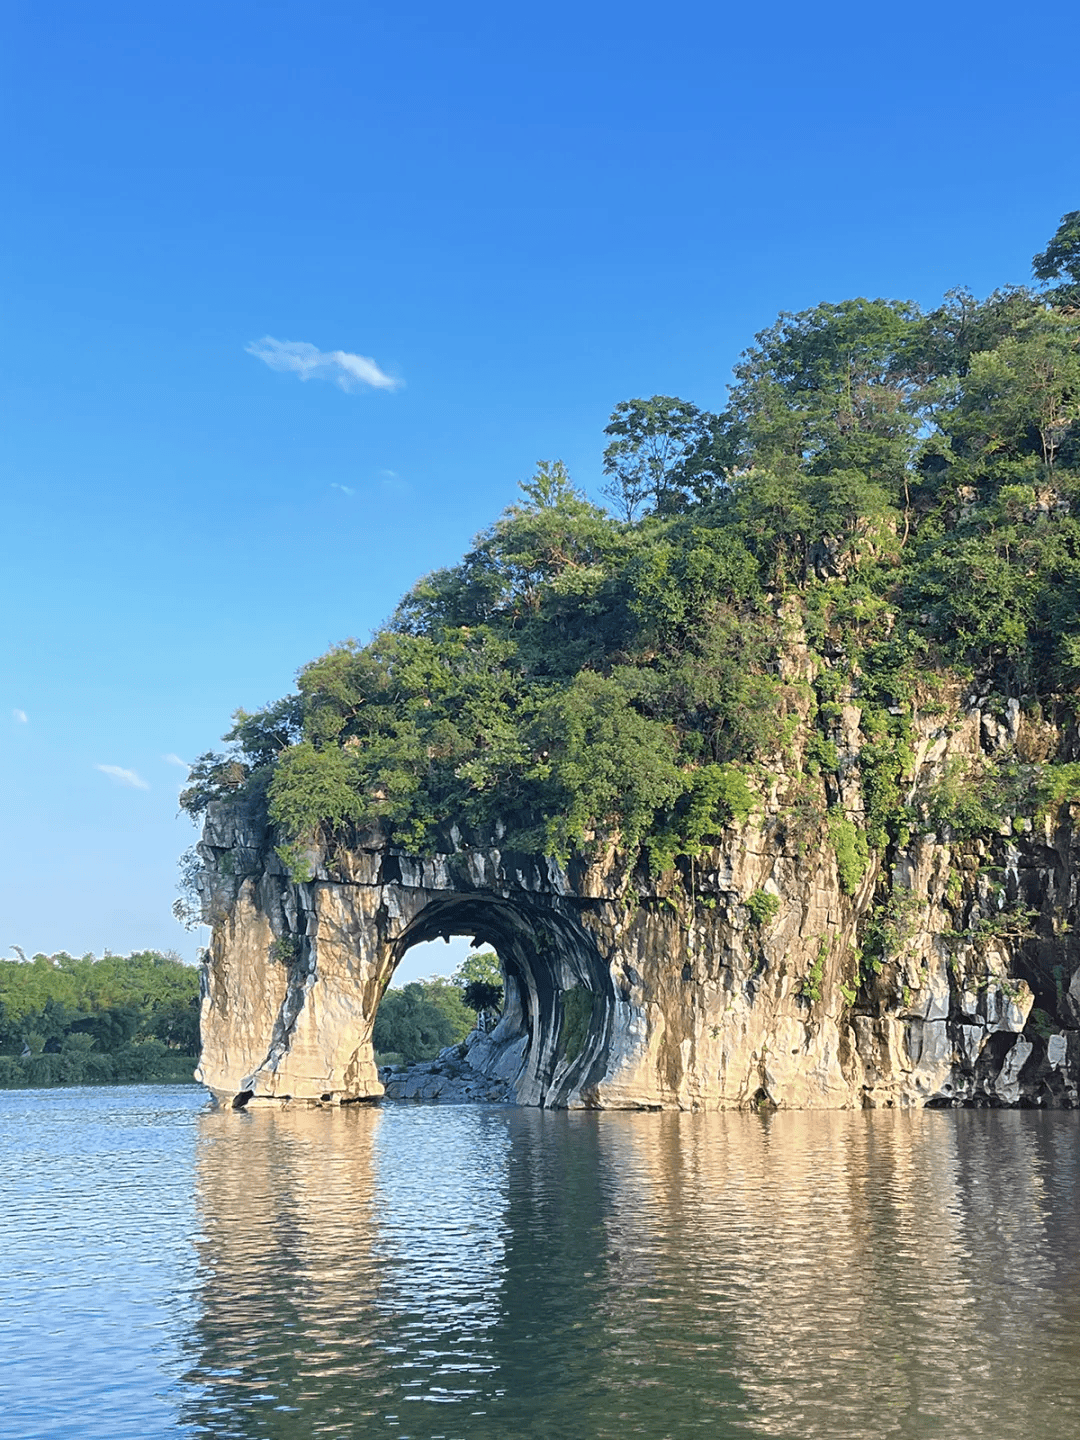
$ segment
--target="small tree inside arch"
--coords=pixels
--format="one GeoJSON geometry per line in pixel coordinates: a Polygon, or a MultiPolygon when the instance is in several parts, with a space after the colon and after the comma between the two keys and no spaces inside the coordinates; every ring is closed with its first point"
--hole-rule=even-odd
{"type": "Polygon", "coordinates": [[[452,976],[454,983],[460,987],[465,1005],[476,1012],[478,1029],[486,1033],[496,1025],[503,1003],[504,991],[502,972],[497,955],[491,951],[471,953],[452,976]]]}

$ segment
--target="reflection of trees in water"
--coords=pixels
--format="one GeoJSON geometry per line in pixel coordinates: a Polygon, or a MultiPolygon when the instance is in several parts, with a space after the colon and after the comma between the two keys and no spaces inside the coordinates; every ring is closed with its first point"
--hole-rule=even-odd
{"type": "Polygon", "coordinates": [[[199,1140],[200,1276],[183,1421],[198,1434],[247,1440],[331,1436],[590,1437],[724,1435],[1020,1437],[1031,1433],[1032,1394],[1039,1394],[1039,1433],[1052,1440],[1071,1435],[1077,1384],[1080,1291],[1071,1234],[1080,1198],[1075,1116],[977,1112],[660,1115],[572,1114],[510,1109],[404,1108],[207,1114],[199,1140]]]}

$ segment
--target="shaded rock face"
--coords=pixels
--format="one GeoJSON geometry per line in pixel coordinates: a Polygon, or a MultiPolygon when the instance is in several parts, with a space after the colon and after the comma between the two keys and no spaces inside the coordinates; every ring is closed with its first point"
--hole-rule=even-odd
{"type": "MultiPolygon", "coordinates": [[[[452,830],[447,852],[426,860],[404,854],[373,831],[313,858],[312,880],[296,884],[285,871],[261,813],[239,806],[210,808],[201,842],[203,911],[214,932],[204,973],[202,1081],[223,1101],[351,1102],[383,1094],[369,1042],[378,1002],[402,956],[413,943],[462,934],[498,951],[506,974],[506,1006],[498,1027],[469,1050],[471,1066],[522,1104],[563,1107],[668,1108],[1077,1104],[1080,1075],[1080,954],[1072,935],[1080,919],[1073,821],[1065,811],[1036,831],[958,846],[943,836],[923,836],[894,858],[889,874],[871,866],[853,894],[844,893],[826,826],[797,826],[777,786],[760,816],[727,832],[723,844],[656,881],[627,875],[617,856],[569,865],[466,841],[452,830]],[[890,947],[873,967],[860,966],[860,944],[874,906],[890,925],[890,947]],[[1010,930],[1007,916],[1021,906],[1035,912],[1034,925],[1010,930]]],[[[959,724],[922,734],[912,786],[962,752],[1004,742],[974,707],[959,724]]],[[[841,804],[856,824],[862,818],[856,778],[841,772],[841,804]]]]}

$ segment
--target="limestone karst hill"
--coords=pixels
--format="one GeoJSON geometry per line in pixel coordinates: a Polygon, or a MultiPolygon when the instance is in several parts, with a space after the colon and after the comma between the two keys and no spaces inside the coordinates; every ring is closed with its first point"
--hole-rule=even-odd
{"type": "Polygon", "coordinates": [[[300,671],[298,692],[254,715],[238,714],[225,752],[201,757],[184,801],[206,823],[188,881],[213,929],[204,1006],[203,1080],[223,1097],[349,1100],[379,1093],[369,1039],[378,1000],[407,947],[440,934],[468,934],[497,950],[507,975],[507,1008],[481,1063],[528,1104],[604,1106],[1075,1104],[1080,1063],[1075,809],[1080,799],[1080,316],[1073,305],[1079,212],[1065,218],[1038,271],[1051,290],[1005,289],[980,302],[959,291],[929,314],[908,303],[856,300],[783,317],[744,354],[722,413],[660,395],[616,408],[604,460],[614,514],[587,502],[559,464],[543,466],[459,565],[421,580],[370,644],[345,643],[300,671]]]}

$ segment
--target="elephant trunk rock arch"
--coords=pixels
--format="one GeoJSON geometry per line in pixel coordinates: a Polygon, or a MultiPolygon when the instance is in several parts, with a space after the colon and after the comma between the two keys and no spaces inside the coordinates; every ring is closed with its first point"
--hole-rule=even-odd
{"type": "Polygon", "coordinates": [[[612,1102],[600,1096],[617,1050],[616,1036],[634,1021],[612,982],[607,926],[597,913],[605,903],[573,895],[563,872],[552,862],[471,849],[425,861],[401,854],[370,833],[331,862],[320,856],[310,881],[296,884],[286,872],[257,811],[214,806],[203,829],[201,886],[204,914],[213,927],[203,991],[203,1049],[198,1077],[219,1098],[240,1105],[266,1100],[347,1102],[381,1095],[370,1040],[378,1004],[398,963],[412,945],[450,935],[469,935],[497,950],[506,974],[506,1004],[497,1028],[472,1047],[471,1059],[485,1074],[511,1082],[518,1104],[585,1107],[612,1102]]]}

